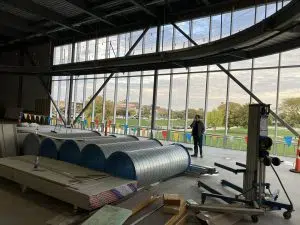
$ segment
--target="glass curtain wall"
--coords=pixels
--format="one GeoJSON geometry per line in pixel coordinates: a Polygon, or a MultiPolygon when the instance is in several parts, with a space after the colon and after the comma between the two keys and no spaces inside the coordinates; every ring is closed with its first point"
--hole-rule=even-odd
{"type": "MultiPolygon", "coordinates": [[[[155,120],[156,126],[155,136],[159,139],[192,143],[189,126],[194,116],[198,113],[206,124],[205,144],[210,146],[242,150],[246,150],[247,140],[247,123],[248,105],[256,102],[236,84],[232,81],[214,65],[196,67],[159,70],[157,97],[156,116],[155,120]]],[[[224,64],[239,81],[252,91],[265,103],[271,104],[271,108],[296,129],[300,128],[299,110],[300,106],[300,49],[288,51],[263,57],[224,64]]],[[[90,118],[99,121],[110,120],[115,127],[115,132],[122,134],[127,133],[148,136],[151,122],[153,91],[154,71],[137,71],[139,72],[122,73],[116,74],[96,99],[91,111],[84,112],[85,118],[90,118]]],[[[271,15],[288,3],[288,1],[279,1],[247,8],[235,10],[179,23],[176,24],[194,39],[200,45],[223,38],[243,30],[271,15]]],[[[75,62],[81,61],[125,56],[130,47],[142,32],[142,30],[81,42],[75,44],[75,62]]],[[[96,81],[96,90],[99,88],[108,74],[95,75],[76,77],[74,91],[73,103],[75,107],[74,114],[78,114],[94,92],[93,88],[96,81]]],[[[296,137],[273,118],[269,119],[269,133],[274,141],[273,153],[282,155],[293,156],[295,151],[296,137]],[[292,139],[291,144],[287,143],[287,139],[292,139]]],[[[166,51],[188,47],[192,45],[170,24],[161,27],[160,40],[161,38],[160,51],[166,51]]],[[[151,28],[137,46],[132,55],[144,54],[154,52],[156,47],[157,28],[151,28]]],[[[66,77],[55,77],[53,81],[53,94],[63,113],[66,106],[65,100],[67,94],[65,90],[66,77]]],[[[68,63],[70,58],[63,54],[70,53],[70,47],[60,46],[54,48],[53,65],[68,63]]],[[[56,110],[52,107],[52,115],[56,117],[56,110]]]]}

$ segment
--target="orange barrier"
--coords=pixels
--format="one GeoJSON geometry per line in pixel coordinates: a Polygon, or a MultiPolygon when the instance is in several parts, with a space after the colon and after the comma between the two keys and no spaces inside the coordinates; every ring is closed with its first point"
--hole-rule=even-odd
{"type": "Polygon", "coordinates": [[[298,145],[296,153],[295,169],[291,169],[290,171],[296,173],[300,173],[300,136],[298,139],[298,145]]]}

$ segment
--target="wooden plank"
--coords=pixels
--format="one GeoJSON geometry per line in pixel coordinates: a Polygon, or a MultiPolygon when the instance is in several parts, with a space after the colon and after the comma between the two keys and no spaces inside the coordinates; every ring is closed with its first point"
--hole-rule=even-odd
{"type": "Polygon", "coordinates": [[[181,206],[182,202],[183,202],[183,198],[180,195],[176,194],[164,194],[163,197],[163,201],[165,205],[181,206]]]}
{"type": "Polygon", "coordinates": [[[175,215],[164,224],[166,225],[174,225],[185,213],[186,215],[187,209],[185,205],[183,206],[185,207],[182,207],[178,215],[175,215]]]}
{"type": "Polygon", "coordinates": [[[228,205],[209,205],[205,204],[203,205],[198,205],[198,206],[194,208],[201,211],[217,212],[226,213],[248,214],[246,215],[261,215],[265,213],[265,210],[263,209],[248,208],[236,206],[228,205]]]}
{"type": "Polygon", "coordinates": [[[95,213],[88,219],[81,225],[97,225],[121,225],[129,218],[132,213],[132,211],[130,210],[114,206],[106,205],[95,213]]]}
{"type": "Polygon", "coordinates": [[[160,196],[151,196],[151,197],[140,203],[134,208],[133,208],[132,213],[131,217],[132,216],[136,214],[141,211],[141,210],[145,208],[160,198],[160,196]]]}

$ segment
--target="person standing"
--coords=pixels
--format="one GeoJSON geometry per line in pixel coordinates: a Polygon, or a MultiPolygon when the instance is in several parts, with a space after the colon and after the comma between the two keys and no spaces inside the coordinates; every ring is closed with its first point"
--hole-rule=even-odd
{"type": "Polygon", "coordinates": [[[194,155],[193,153],[192,157],[197,157],[198,155],[198,147],[199,145],[200,153],[200,157],[203,158],[202,146],[203,142],[203,135],[205,131],[205,127],[203,123],[200,119],[200,115],[195,115],[195,117],[191,125],[190,126],[192,129],[192,134],[194,142],[194,155]]]}

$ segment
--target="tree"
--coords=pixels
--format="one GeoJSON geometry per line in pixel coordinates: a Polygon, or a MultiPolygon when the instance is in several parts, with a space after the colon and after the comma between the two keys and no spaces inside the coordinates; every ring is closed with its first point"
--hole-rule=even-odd
{"type": "Polygon", "coordinates": [[[149,118],[151,113],[152,107],[147,105],[143,105],[145,106],[142,106],[141,111],[142,109],[142,117],[144,117],[149,118]]]}
{"type": "MultiPolygon", "coordinates": [[[[229,102],[228,105],[228,129],[230,129],[230,127],[239,126],[240,126],[240,118],[242,115],[238,112],[240,111],[242,106],[238,103],[233,102],[229,102]]],[[[222,113],[219,115],[224,115],[222,125],[225,126],[226,120],[226,116],[225,118],[226,112],[226,104],[222,103],[220,104],[222,105],[218,106],[218,111],[219,109],[222,113]]]]}
{"type": "Polygon", "coordinates": [[[223,110],[213,109],[212,111],[207,113],[207,121],[208,127],[214,127],[214,128],[218,127],[223,126],[224,115],[222,111],[223,110]]]}
{"type": "Polygon", "coordinates": [[[282,103],[280,105],[280,116],[288,123],[292,126],[299,126],[300,122],[300,97],[296,97],[294,98],[288,98],[284,99],[282,103]]]}
{"type": "Polygon", "coordinates": [[[126,109],[124,108],[117,108],[116,113],[119,117],[120,116],[125,117],[126,115],[126,109]]]}
{"type": "Polygon", "coordinates": [[[189,119],[193,119],[195,116],[196,115],[200,115],[200,118],[203,119],[204,117],[204,110],[201,108],[197,109],[189,108],[188,111],[188,117],[189,119]]]}

